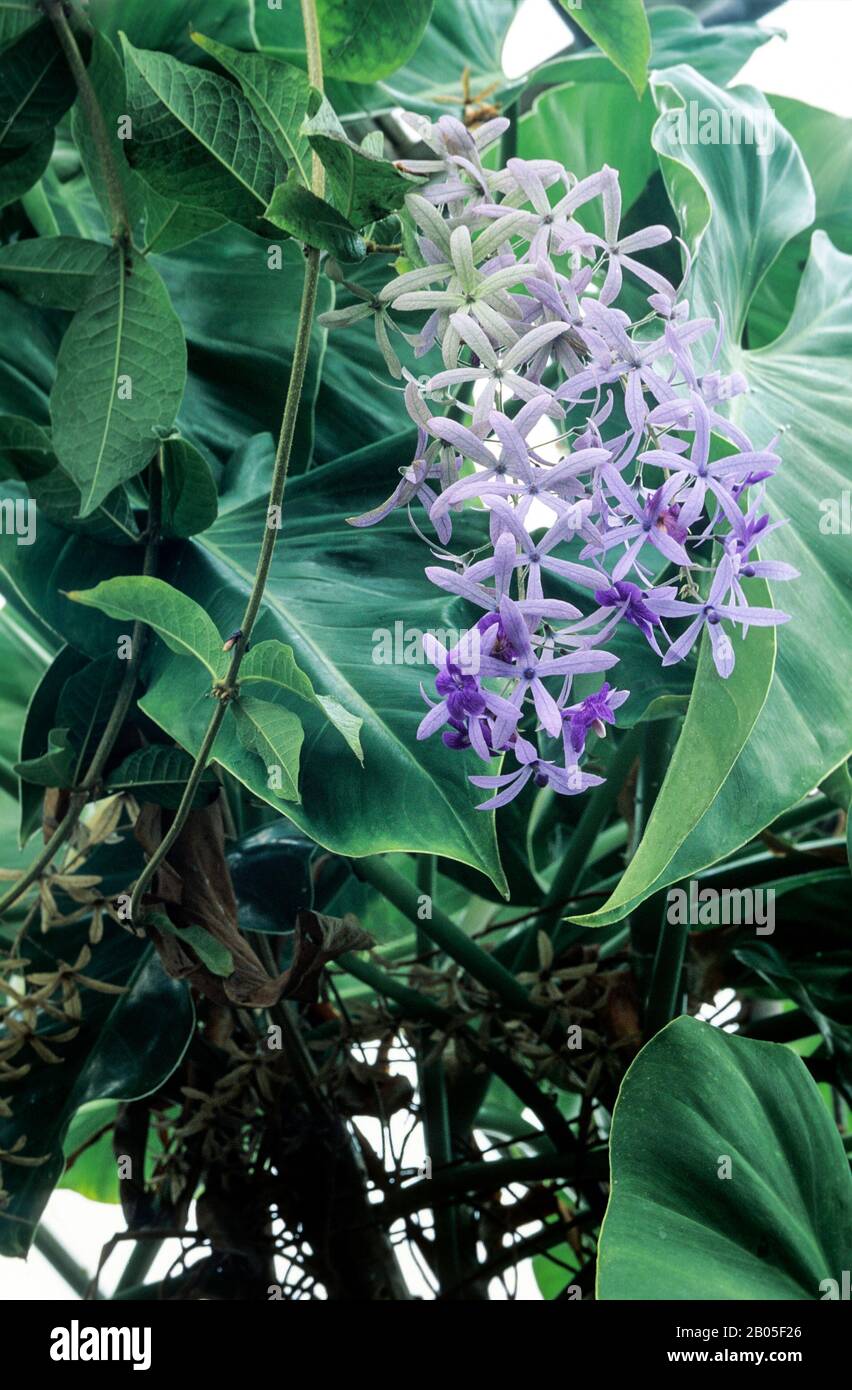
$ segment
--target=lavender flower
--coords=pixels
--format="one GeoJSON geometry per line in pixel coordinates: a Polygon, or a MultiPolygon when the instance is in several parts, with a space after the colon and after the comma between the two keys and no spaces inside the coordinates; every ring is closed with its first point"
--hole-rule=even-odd
{"type": "Polygon", "coordinates": [[[392,375],[406,375],[405,403],[418,432],[413,459],[401,462],[400,481],[385,503],[352,522],[367,526],[416,501],[423,505],[440,544],[425,575],[438,589],[482,611],[452,651],[428,637],[423,645],[437,672],[417,738],[440,734],[448,755],[506,756],[511,767],[470,777],[474,785],[492,792],[480,809],[501,808],[528,785],[574,795],[602,781],[581,766],[590,733],[603,737],[629,694],[604,683],[579,701],[571,699],[575,675],[605,673],[617,662],[606,646],[622,623],[637,629],[666,668],[686,658],[706,628],[718,675],[728,678],[736,660],[730,630],[784,623],[785,612],[751,603],[749,580],[788,581],[797,577],[792,565],[761,558],[757,548],[780,526],[763,508],[766,486],[781,463],[773,441],[756,443],[724,414],[724,402],[747,388],[740,372],[722,375],[716,367],[725,333],[724,321],[690,317],[689,305],[668,280],[641,262],[641,253],[671,240],[667,226],[653,226],[622,237],[619,175],[608,166],[579,181],[557,161],[510,159],[505,169],[488,169],[482,155],[506,127],[504,119],[487,122],[474,133],[450,116],[434,124],[413,117],[431,157],[403,165],[428,181],[405,201],[411,244],[422,261],[373,295],[349,286],[358,303],[323,316],[332,330],[373,316],[377,340],[392,375]],[[453,514],[474,500],[489,513],[481,549],[455,557],[449,550],[453,514]],[[439,346],[444,367],[417,383],[401,368],[389,336],[398,330],[420,356],[439,346]],[[635,323],[617,304],[625,273],[651,291],[635,323]],[[595,199],[602,204],[604,235],[583,226],[584,208],[595,199]],[[413,312],[428,316],[413,338],[394,316],[413,312]],[[696,347],[715,326],[715,346],[697,362],[696,347]]]}

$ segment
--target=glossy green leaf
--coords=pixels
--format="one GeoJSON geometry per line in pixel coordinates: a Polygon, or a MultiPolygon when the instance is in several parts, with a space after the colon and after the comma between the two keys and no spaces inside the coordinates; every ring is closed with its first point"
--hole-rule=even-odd
{"type": "Polygon", "coordinates": [[[213,72],[190,67],[165,54],[135,49],[126,38],[122,40],[125,55],[128,101],[134,133],[127,152],[132,166],[162,195],[193,207],[204,208],[260,231],[260,218],[276,186],[286,175],[286,164],[273,139],[237,86],[213,72]]]}
{"type": "Polygon", "coordinates": [[[0,209],[20,198],[34,186],[44,174],[50,161],[54,143],[54,133],[50,132],[31,145],[22,149],[10,149],[4,152],[0,151],[0,209]]]}
{"type": "Polygon", "coordinates": [[[31,145],[48,134],[70,106],[76,95],[76,87],[51,22],[45,18],[37,25],[22,32],[0,53],[0,150],[21,149],[31,145]]]}
{"type": "Polygon", "coordinates": [[[0,416],[0,472],[3,478],[18,478],[26,480],[49,472],[56,462],[50,435],[47,430],[27,419],[9,415],[0,416]]]}
{"type": "MultiPolygon", "coordinates": [[[[48,1198],[64,1167],[63,1140],[74,1113],[83,1105],[95,1099],[135,1099],[155,1091],[167,1080],[181,1059],[194,1027],[194,1011],[187,986],[166,976],[152,948],[115,929],[96,950],[86,972],[108,984],[126,986],[126,992],[117,994],[83,991],[84,1025],[72,1040],[54,1045],[61,1064],[44,1063],[27,1049],[31,1069],[24,1084],[13,1087],[11,1119],[0,1119],[0,1148],[7,1148],[22,1134],[26,1135],[25,1156],[45,1157],[47,1162],[33,1168],[3,1164],[3,1182],[11,1198],[0,1212],[0,1252],[7,1256],[25,1256],[48,1198]]],[[[27,940],[25,952],[35,970],[56,969],[60,958],[73,962],[81,946],[79,927],[51,933],[50,942],[27,940]]],[[[65,1024],[42,1018],[38,1031],[48,1046],[53,1033],[64,1030],[65,1024]]]]}
{"type": "Polygon", "coordinates": [[[181,329],[160,276],[149,263],[114,248],[95,277],[88,298],[76,314],[61,344],[51,402],[54,447],[59,458],[82,492],[81,516],[88,516],[119,483],[135,475],[151,461],[159,439],[168,434],[180,404],[186,373],[186,349],[181,329]]]}
{"type": "MultiPolygon", "coordinates": [[[[681,741],[638,854],[615,893],[600,911],[579,920],[590,926],[617,920],[652,891],[693,875],[746,842],[804,796],[847,757],[852,716],[849,685],[840,660],[814,661],[814,633],[829,654],[843,651],[849,624],[845,539],[823,520],[833,505],[837,514],[848,474],[847,441],[852,422],[850,356],[852,341],[852,258],[837,253],[822,233],[815,235],[794,315],[783,336],[767,348],[749,351],[737,346],[757,286],[783,245],[813,220],[812,186],[795,146],[781,126],[759,124],[769,118],[765,100],[748,88],[723,93],[684,67],[654,79],[655,95],[665,113],[655,134],[672,203],[681,210],[685,239],[699,251],[687,293],[696,313],[713,313],[720,304],[733,340],[721,369],[743,371],[751,390],[731,403],[733,419],[764,447],[780,429],[782,466],[767,488],[767,507],[773,517],[789,517],[791,524],[772,534],[762,548],[763,558],[784,560],[800,570],[800,579],[772,589],[772,601],[792,617],[778,632],[776,665],[765,698],[750,723],[740,721],[741,745],[729,740],[730,730],[707,720],[705,743],[726,748],[729,764],[700,797],[674,774],[675,764],[687,775],[691,745],[706,705],[706,686],[699,705],[697,684],[681,741]],[[739,110],[755,131],[768,130],[774,147],[762,155],[757,144],[709,145],[680,140],[676,112],[692,100],[704,110],[739,110]]],[[[738,648],[736,672],[757,662],[761,640],[754,629],[738,648]]]]}
{"type": "Polygon", "coordinates": [[[432,6],[431,0],[316,0],[324,70],[329,76],[359,83],[371,83],[388,76],[405,63],[416,50],[428,22],[432,6]]]}
{"type": "MultiPolygon", "coordinates": [[[[178,421],[179,430],[203,450],[225,464],[256,434],[267,431],[277,437],[292,359],[304,266],[301,249],[290,241],[268,243],[232,224],[156,261],[184,330],[189,352],[189,374],[178,421]]],[[[313,412],[326,333],[314,327],[290,466],[292,473],[310,466],[313,437],[313,412]]],[[[318,313],[331,305],[331,289],[324,276],[318,289],[318,313]]],[[[270,459],[267,490],[272,477],[270,459]]]]}
{"type": "MultiPolygon", "coordinates": [[[[451,600],[435,591],[423,576],[423,548],[404,517],[397,514],[373,530],[354,530],[345,519],[374,506],[393,485],[397,466],[411,455],[411,433],[297,478],[289,484],[283,523],[254,640],[277,638],[288,645],[315,688],[362,720],[363,767],[342,751],[339,736],[322,714],[300,700],[295,708],[306,729],[299,806],[287,804],[287,815],[321,844],[349,856],[400,849],[433,852],[471,864],[505,887],[497,855],[492,815],[472,813],[478,795],[465,776],[476,768],[469,758],[447,759],[438,740],[419,743],[415,737],[423,706],[418,684],[428,678],[424,665],[376,661],[385,632],[392,638],[395,621],[420,632],[461,626],[462,618],[451,600]]],[[[188,545],[181,564],[180,586],[206,608],[221,632],[230,631],[240,622],[265,524],[267,497],[236,496],[222,509],[215,525],[188,545]]],[[[197,752],[210,707],[187,665],[160,652],[141,703],[145,712],[191,753],[197,752]]],[[[231,721],[225,720],[213,756],[265,802],[276,806],[265,776],[239,742],[231,721]]],[[[460,544],[473,544],[479,527],[458,517],[460,544]]],[[[275,693],[276,703],[296,704],[283,691],[275,693]]]]}
{"type": "Polygon", "coordinates": [[[203,531],[215,521],[218,507],[216,485],[209,465],[199,451],[187,439],[171,438],[163,444],[163,458],[162,530],[164,535],[175,537],[187,537],[203,531]]]}
{"type": "Polygon", "coordinates": [[[272,136],[279,150],[304,185],[309,185],[311,177],[311,155],[307,139],[301,130],[308,110],[311,88],[303,69],[261,53],[244,53],[217,42],[199,33],[192,33],[192,39],[238,81],[245,97],[250,102],[261,122],[272,136]]]}
{"type": "Polygon", "coordinates": [[[97,608],[112,618],[129,622],[140,621],[153,628],[171,650],[181,656],[192,656],[205,665],[215,679],[226,665],[221,638],[206,610],[187,595],[159,578],[146,576],[111,578],[86,591],[70,591],[67,596],[75,602],[97,608]]]}
{"type": "Polygon", "coordinates": [[[109,248],[102,244],[74,238],[59,236],[20,241],[0,248],[0,284],[28,303],[72,310],[79,309],[90,292],[96,275],[102,270],[109,255],[109,248]]]}
{"type": "MultiPolygon", "coordinates": [[[[57,724],[56,713],[60,694],[68,678],[81,669],[85,659],[71,647],[65,646],[59,649],[50,661],[50,654],[45,653],[45,664],[26,704],[26,714],[20,729],[18,755],[20,761],[32,760],[46,750],[48,732],[57,724]]],[[[21,781],[19,792],[19,847],[23,848],[42,821],[43,792],[34,785],[21,781]]]]}
{"type": "Polygon", "coordinates": [[[294,180],[289,180],[276,188],[265,214],[269,221],[303,243],[327,251],[346,261],[359,260],[365,253],[365,244],[352,225],[331,205],[294,180]]]}
{"type": "Polygon", "coordinates": [[[575,4],[570,0],[562,0],[563,7],[570,12],[573,20],[629,79],[638,96],[646,87],[651,44],[650,32],[643,0],[582,0],[582,4],[575,4]]]}
{"type": "MultiPolygon", "coordinates": [[[[462,106],[466,99],[487,93],[483,100],[504,106],[523,88],[525,79],[507,79],[501,61],[504,39],[521,0],[466,0],[463,7],[455,0],[436,0],[421,41],[408,60],[382,81],[371,83],[338,80],[327,71],[325,86],[332,107],[342,117],[391,110],[395,107],[421,112],[435,119],[462,106]],[[468,89],[462,85],[465,68],[468,72],[468,89]]],[[[301,15],[296,5],[275,10],[263,5],[254,7],[252,41],[244,47],[256,45],[303,67],[306,63],[301,15]]]]}
{"type": "Polygon", "coordinates": [[[804,158],[815,191],[815,214],[810,228],[798,233],[782,250],[761,284],[750,306],[747,327],[749,347],[758,348],[774,340],[784,329],[792,313],[802,273],[807,263],[813,229],[824,231],[838,250],[852,254],[852,121],[788,98],[772,95],[771,104],[778,121],[791,134],[804,158]]]}
{"type": "Polygon", "coordinates": [[[267,700],[241,694],[233,707],[238,739],[244,749],[260,758],[265,770],[268,787],[273,796],[288,801],[298,801],[299,759],[304,733],[301,723],[296,715],[267,700]]]}
{"type": "Polygon", "coordinates": [[[241,686],[254,681],[265,682],[296,695],[321,707],[330,721],[341,733],[361,762],[363,758],[359,734],[363,720],[350,713],[333,698],[316,694],[310,680],[297,665],[291,648],[278,641],[266,641],[252,647],[242,661],[239,676],[241,686]]]}
{"type": "Polygon", "coordinates": [[[35,0],[0,0],[0,44],[6,44],[26,29],[37,23],[42,15],[35,0]]]}
{"type": "Polygon", "coordinates": [[[683,1016],[673,1022],[647,1044],[626,1073],[614,1111],[610,1143],[612,1175],[610,1200],[601,1235],[598,1259],[598,1297],[605,1299],[686,1300],[820,1300],[827,1279],[840,1280],[848,1262],[848,1233],[852,1219],[852,1177],[837,1130],[800,1058],[782,1045],[750,1040],[683,1016]]]}
{"type": "MultiPolygon", "coordinates": [[[[648,67],[652,70],[687,64],[717,85],[724,86],[741,70],[754,52],[780,31],[768,25],[741,21],[724,24],[704,25],[699,17],[681,6],[662,6],[648,11],[651,45],[648,67]]],[[[591,49],[556,56],[536,69],[536,82],[555,84],[571,81],[618,82],[623,78],[610,62],[591,49]]]]}

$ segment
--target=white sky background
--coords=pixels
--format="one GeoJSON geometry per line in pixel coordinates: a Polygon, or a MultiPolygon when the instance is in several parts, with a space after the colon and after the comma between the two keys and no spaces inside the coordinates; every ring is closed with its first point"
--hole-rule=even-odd
{"type": "MultiPolygon", "coordinates": [[[[756,52],[737,81],[748,81],[770,93],[796,98],[852,118],[852,84],[849,77],[848,55],[852,52],[852,0],[790,0],[760,21],[764,27],[786,29],[788,41],[776,37],[756,52]]],[[[124,1227],[118,1207],[89,1202],[73,1192],[56,1192],[47,1207],[46,1222],[78,1262],[93,1272],[103,1243],[124,1227]]],[[[564,47],[564,31],[548,0],[524,0],[508,36],[504,65],[509,76],[518,76],[564,47]]],[[[37,1300],[71,1300],[76,1296],[35,1249],[26,1261],[0,1259],[0,1299],[37,1300]]],[[[101,1285],[106,1293],[112,1290],[126,1257],[118,1251],[111,1258],[101,1285]]],[[[521,1271],[520,1298],[535,1301],[539,1296],[530,1272],[521,1271]]],[[[148,1278],[162,1277],[175,1255],[163,1250],[148,1278]]],[[[409,1158],[416,1159],[412,1145],[409,1158]]]]}

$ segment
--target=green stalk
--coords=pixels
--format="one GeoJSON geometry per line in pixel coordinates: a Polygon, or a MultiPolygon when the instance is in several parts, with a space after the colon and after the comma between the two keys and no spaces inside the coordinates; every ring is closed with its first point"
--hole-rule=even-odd
{"type": "MultiPolygon", "coordinates": [[[[450,1167],[454,1159],[444,1061],[431,1039],[432,1028],[426,1025],[416,1030],[415,1041],[419,1095],[426,1153],[430,1164],[431,1175],[450,1167]]],[[[434,1210],[434,1267],[442,1293],[460,1282],[463,1275],[457,1211],[453,1206],[437,1206],[434,1210]]],[[[433,912],[437,879],[435,856],[423,855],[416,860],[416,877],[419,894],[428,896],[430,908],[433,912]]],[[[416,934],[418,955],[426,954],[431,943],[420,922],[416,934]]]]}
{"type": "Polygon", "coordinates": [[[163,1245],[162,1239],[139,1239],[133,1247],[117,1284],[113,1297],[121,1297],[126,1291],[143,1284],[163,1245]]]}
{"type": "Polygon", "coordinates": [[[424,932],[426,936],[482,985],[497,995],[508,1008],[528,1013],[536,1010],[526,990],[510,972],[473,941],[445,914],[433,904],[431,920],[421,920],[418,914],[418,889],[394,870],[382,856],[368,856],[350,861],[355,875],[370,883],[398,910],[424,932]]]}
{"type": "Polygon", "coordinates": [[[91,1277],[68,1252],[46,1226],[38,1226],[33,1237],[34,1246],[80,1299],[85,1299],[91,1282],[91,1277]]]}
{"type": "Polygon", "coordinates": [[[21,201],[25,212],[31,224],[40,236],[59,236],[60,228],[55,216],[46,196],[44,188],[44,179],[41,179],[27,192],[22,196],[21,201]]]}

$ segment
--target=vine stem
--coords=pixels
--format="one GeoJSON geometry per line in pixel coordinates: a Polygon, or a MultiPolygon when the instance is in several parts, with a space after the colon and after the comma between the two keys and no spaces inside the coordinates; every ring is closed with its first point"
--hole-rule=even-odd
{"type": "MultiPolygon", "coordinates": [[[[236,694],[239,669],[262,603],[274,552],[306,369],[318,287],[320,251],[310,247],[305,250],[305,269],[293,359],[275,458],[267,512],[267,521],[253,583],[217,708],[213,712],[171,826],[137,880],[131,897],[130,920],[136,921],[145,893],[182,830],[213,749],[230,701],[236,694]]],[[[322,65],[315,0],[302,0],[302,11],[305,30],[309,78],[313,86],[322,91],[322,65]]],[[[323,171],[315,156],[312,168],[312,190],[320,197],[323,190],[323,171]]]]}
{"type": "Polygon", "coordinates": [[[114,240],[129,245],[131,241],[130,218],[118,165],[99,102],[74,34],[66,16],[64,0],[47,0],[46,11],[56,31],[57,37],[75,81],[102,167],[112,218],[111,234],[114,240]]]}

